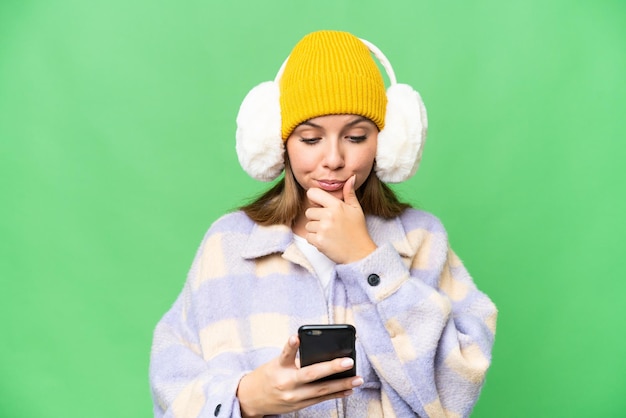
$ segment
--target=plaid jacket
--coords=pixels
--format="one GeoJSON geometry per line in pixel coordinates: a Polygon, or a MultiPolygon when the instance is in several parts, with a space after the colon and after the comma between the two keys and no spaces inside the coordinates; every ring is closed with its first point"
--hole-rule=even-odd
{"type": "Polygon", "coordinates": [[[150,377],[155,417],[241,417],[236,391],[241,377],[279,354],[287,340],[303,324],[332,323],[352,323],[357,331],[357,374],[365,379],[349,398],[324,402],[283,417],[463,417],[469,415],[479,395],[491,358],[497,311],[490,299],[478,290],[458,258],[449,247],[445,230],[437,218],[423,211],[408,209],[400,217],[389,220],[367,216],[368,230],[379,248],[363,260],[350,264],[337,266],[328,301],[313,268],[294,243],[291,229],[282,225],[267,227],[257,225],[240,211],[226,215],[211,225],[198,251],[181,294],[156,327],[151,354],[150,377]],[[380,283],[372,287],[367,280],[370,274],[379,275],[380,283]]]}

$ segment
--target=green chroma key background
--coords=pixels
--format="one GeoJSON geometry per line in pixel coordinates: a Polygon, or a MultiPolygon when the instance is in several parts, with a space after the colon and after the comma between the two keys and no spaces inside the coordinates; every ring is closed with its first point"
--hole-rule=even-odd
{"type": "Polygon", "coordinates": [[[501,309],[493,365],[473,417],[617,417],[626,415],[626,281],[624,276],[626,111],[626,3],[618,0],[406,1],[153,1],[3,0],[0,4],[0,313],[0,417],[149,417],[152,413],[147,375],[152,329],[181,289],[195,251],[206,229],[217,217],[268,187],[247,177],[238,164],[234,146],[235,117],[242,99],[255,84],[272,79],[291,48],[304,34],[317,29],[345,29],[375,43],[390,58],[399,80],[421,91],[429,111],[430,128],[421,169],[413,179],[395,188],[404,199],[439,216],[447,227],[451,243],[479,285],[501,309]]]}

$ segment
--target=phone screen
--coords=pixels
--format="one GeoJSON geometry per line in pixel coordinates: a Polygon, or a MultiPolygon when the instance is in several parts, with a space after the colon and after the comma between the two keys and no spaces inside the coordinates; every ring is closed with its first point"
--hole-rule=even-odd
{"type": "Polygon", "coordinates": [[[300,327],[298,331],[300,342],[300,361],[301,367],[342,357],[349,357],[353,359],[355,365],[351,369],[325,377],[318,381],[322,381],[352,376],[356,376],[356,359],[355,340],[356,332],[354,326],[347,324],[334,324],[330,325],[305,325],[300,327]]]}

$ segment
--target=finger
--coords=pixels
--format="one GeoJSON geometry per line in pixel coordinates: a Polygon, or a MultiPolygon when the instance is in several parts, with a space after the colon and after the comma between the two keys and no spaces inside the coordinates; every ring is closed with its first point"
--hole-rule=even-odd
{"type": "Polygon", "coordinates": [[[355,190],[356,175],[353,175],[344,185],[343,190],[344,202],[351,206],[360,206],[358,199],[356,195],[355,190]]]}
{"type": "Polygon", "coordinates": [[[299,345],[299,340],[297,336],[293,335],[289,337],[288,341],[285,345],[279,357],[279,365],[286,367],[294,367],[295,363],[296,356],[299,345]]]}
{"type": "Polygon", "coordinates": [[[317,188],[310,188],[307,192],[307,196],[311,202],[319,205],[319,206],[327,208],[337,204],[337,203],[341,201],[327,192],[321,189],[317,188]]]}
{"type": "Polygon", "coordinates": [[[352,388],[347,390],[341,390],[325,395],[312,398],[309,398],[305,400],[300,402],[299,405],[300,409],[319,403],[329,400],[339,398],[344,398],[349,396],[353,394],[352,388]]]}
{"type": "Polygon", "coordinates": [[[311,398],[306,399],[298,403],[298,409],[302,409],[315,404],[334,399],[339,398],[344,398],[353,394],[353,390],[349,390],[345,391],[341,391],[322,396],[311,398]]]}
{"type": "Polygon", "coordinates": [[[319,240],[319,238],[316,232],[308,232],[305,237],[308,243],[312,245],[316,248],[321,252],[319,240]]]}
{"type": "Polygon", "coordinates": [[[356,376],[358,377],[351,377],[320,382],[311,383],[305,386],[301,387],[301,394],[304,399],[318,399],[330,397],[345,396],[346,392],[350,392],[355,388],[363,384],[363,378],[356,376]]]}
{"type": "Polygon", "coordinates": [[[299,383],[309,383],[336,373],[344,372],[344,371],[352,369],[354,365],[353,359],[348,357],[342,357],[344,358],[339,358],[329,361],[317,363],[301,368],[298,372],[297,379],[299,383]]]}
{"type": "Polygon", "coordinates": [[[360,386],[364,383],[364,379],[359,376],[352,376],[352,377],[330,380],[328,381],[310,384],[309,387],[313,389],[320,396],[325,396],[328,394],[333,394],[345,392],[350,391],[355,388],[360,386]]]}
{"type": "Polygon", "coordinates": [[[316,207],[312,207],[314,208],[307,208],[305,212],[305,216],[308,220],[313,221],[321,220],[327,210],[324,208],[316,207]]]}
{"type": "Polygon", "coordinates": [[[310,221],[305,224],[305,229],[307,232],[316,233],[318,232],[319,228],[319,221],[310,221]]]}

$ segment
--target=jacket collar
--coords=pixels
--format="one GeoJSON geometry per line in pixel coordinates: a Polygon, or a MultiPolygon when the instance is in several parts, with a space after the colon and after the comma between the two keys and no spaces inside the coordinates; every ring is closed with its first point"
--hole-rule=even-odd
{"type": "MultiPolygon", "coordinates": [[[[255,224],[250,234],[241,255],[246,259],[253,259],[263,257],[275,253],[284,253],[293,242],[293,232],[288,226],[283,225],[264,226],[255,224]]],[[[402,257],[412,257],[415,252],[409,243],[406,237],[406,233],[399,217],[388,220],[383,219],[379,217],[367,215],[366,221],[370,234],[375,243],[379,246],[390,242],[402,257]]]]}
{"type": "Polygon", "coordinates": [[[242,252],[243,258],[248,259],[258,258],[275,253],[283,253],[293,240],[293,232],[288,226],[284,225],[263,226],[255,223],[242,252]]]}

